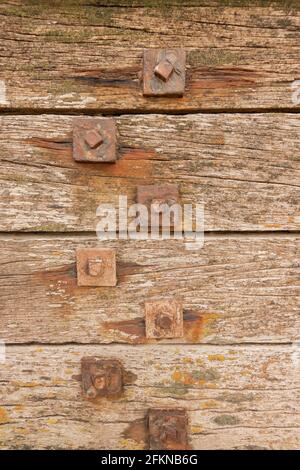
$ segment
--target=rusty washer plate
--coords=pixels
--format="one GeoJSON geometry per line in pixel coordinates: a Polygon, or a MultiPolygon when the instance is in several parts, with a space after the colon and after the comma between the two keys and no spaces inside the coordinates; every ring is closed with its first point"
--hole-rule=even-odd
{"type": "Polygon", "coordinates": [[[143,72],[143,96],[182,96],[185,89],[185,74],[186,52],[182,49],[149,49],[144,51],[143,72]]]}
{"type": "MultiPolygon", "coordinates": [[[[174,204],[179,203],[179,193],[177,185],[171,184],[166,184],[164,185],[141,185],[137,187],[137,203],[142,204],[146,206],[148,210],[148,223],[150,224],[151,205],[152,207],[152,211],[157,212],[160,214],[159,218],[156,220],[160,223],[156,224],[152,219],[152,226],[156,226],[158,225],[163,226],[163,220],[162,216],[164,211],[159,208],[163,205],[171,206],[174,204]]],[[[172,227],[174,224],[174,218],[171,212],[170,226],[172,227]]],[[[142,225],[145,225],[145,221],[141,218],[142,225]]]]}
{"type": "Polygon", "coordinates": [[[114,249],[94,248],[77,248],[77,281],[79,286],[116,286],[117,282],[116,273],[116,253],[114,249]]]}
{"type": "Polygon", "coordinates": [[[186,450],[188,447],[188,434],[187,429],[188,423],[187,412],[183,409],[150,409],[148,414],[149,436],[149,441],[150,450],[186,450]]]}
{"type": "Polygon", "coordinates": [[[112,359],[100,359],[92,357],[86,357],[81,359],[81,370],[83,391],[86,398],[94,399],[100,396],[114,397],[119,395],[122,393],[123,385],[123,369],[122,365],[118,360],[112,359]]]}
{"type": "Polygon", "coordinates": [[[178,299],[164,299],[160,300],[146,301],[145,306],[146,333],[146,337],[158,339],[165,338],[179,338],[183,336],[183,313],[182,302],[178,299]]]}
{"type": "Polygon", "coordinates": [[[85,162],[116,162],[116,127],[114,119],[110,118],[101,118],[81,117],[79,118],[74,118],[73,137],[73,156],[76,161],[85,162]]]}

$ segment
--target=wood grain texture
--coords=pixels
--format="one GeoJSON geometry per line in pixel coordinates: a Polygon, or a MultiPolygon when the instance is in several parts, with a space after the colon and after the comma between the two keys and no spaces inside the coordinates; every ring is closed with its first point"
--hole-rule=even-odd
{"type": "Polygon", "coordinates": [[[0,116],[0,195],[0,231],[94,231],[100,219],[96,215],[96,209],[100,203],[118,204],[119,195],[127,195],[129,205],[136,201],[137,185],[173,183],[178,185],[182,203],[205,203],[205,229],[242,231],[300,230],[300,162],[299,158],[300,142],[300,117],[292,114],[241,114],[226,116],[221,114],[207,115],[199,114],[186,116],[136,115],[117,117],[119,158],[116,164],[91,164],[74,162],[72,155],[72,116],[43,115],[39,116],[0,116]]]}
{"type": "MultiPolygon", "coordinates": [[[[191,2],[196,6],[189,7],[187,1],[178,6],[162,2],[112,2],[109,7],[98,6],[96,2],[56,2],[25,0],[9,0],[0,4],[0,65],[1,95],[0,106],[4,109],[99,109],[111,112],[137,110],[189,112],[198,110],[281,109],[300,108],[292,100],[292,83],[300,77],[299,56],[299,2],[271,2],[272,7],[264,8],[257,6],[223,8],[231,2],[191,2]],[[184,47],[188,53],[186,93],[182,99],[164,98],[160,99],[143,97],[139,83],[143,48],[184,47]],[[132,8],[116,6],[122,4],[138,5],[132,8]]],[[[234,5],[250,4],[244,1],[230,3],[234,5]]]]}
{"type": "Polygon", "coordinates": [[[0,412],[0,443],[2,449],[30,448],[133,449],[147,448],[148,441],[145,418],[149,407],[184,407],[188,413],[190,446],[195,449],[297,449],[300,445],[299,344],[289,346],[197,347],[168,345],[131,347],[127,346],[94,346],[36,347],[32,346],[8,347],[6,361],[1,367],[0,412]],[[80,377],[80,359],[85,355],[120,359],[126,371],[124,394],[117,400],[99,399],[95,402],[89,402],[82,395],[80,377]]]}
{"type": "Polygon", "coordinates": [[[157,341],[145,338],[144,302],[152,299],[182,297],[184,310],[184,338],[161,341],[168,343],[174,342],[228,344],[249,343],[281,343],[299,340],[299,313],[300,301],[299,278],[299,238],[227,237],[207,237],[203,250],[187,251],[182,241],[133,241],[99,242],[93,237],[28,237],[1,239],[0,270],[0,337],[7,343],[63,343],[67,342],[90,343],[153,343],[157,341]],[[117,287],[104,287],[94,288],[77,286],[75,250],[79,246],[91,246],[114,247],[117,251],[117,287]]]}

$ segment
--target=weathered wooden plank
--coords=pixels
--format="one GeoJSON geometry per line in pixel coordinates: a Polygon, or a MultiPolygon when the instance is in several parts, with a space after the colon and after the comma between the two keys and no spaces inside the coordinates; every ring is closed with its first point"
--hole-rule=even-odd
{"type": "Polygon", "coordinates": [[[136,192],[138,184],[174,183],[178,185],[182,203],[205,203],[205,230],[299,230],[300,172],[299,156],[300,144],[300,117],[293,114],[270,114],[202,115],[185,116],[134,115],[117,117],[119,152],[119,160],[114,164],[89,164],[75,162],[72,157],[72,116],[1,116],[0,121],[0,179],[1,183],[0,218],[0,231],[94,231],[99,220],[96,216],[96,209],[100,203],[111,203],[117,206],[119,195],[128,195],[128,205],[136,201],[136,192]]]}
{"type": "Polygon", "coordinates": [[[73,448],[134,449],[147,447],[147,431],[145,427],[145,417],[149,407],[182,407],[188,411],[190,444],[195,449],[247,449],[252,448],[281,449],[297,449],[300,445],[299,344],[295,346],[195,347],[170,345],[130,347],[93,346],[37,347],[32,346],[8,347],[6,361],[1,367],[0,412],[0,438],[1,448],[73,448]],[[99,399],[95,402],[89,402],[82,396],[80,378],[80,359],[86,355],[121,359],[126,371],[124,394],[117,400],[99,399]]]}
{"type": "Polygon", "coordinates": [[[161,340],[162,342],[232,344],[247,342],[287,342],[299,340],[299,313],[300,301],[299,278],[299,238],[227,237],[208,237],[205,241],[204,248],[197,251],[186,251],[183,241],[122,241],[99,243],[94,237],[23,237],[1,238],[0,267],[0,337],[7,343],[37,342],[42,343],[102,343],[121,342],[135,344],[157,342],[145,338],[145,325],[144,302],[156,298],[181,296],[184,308],[184,337],[179,339],[161,340]],[[117,287],[77,287],[75,248],[79,246],[97,246],[114,247],[117,251],[117,287]]]}
{"type": "MultiPolygon", "coordinates": [[[[10,108],[35,109],[99,109],[108,111],[145,110],[193,111],[203,109],[285,109],[300,106],[292,98],[291,84],[300,76],[299,59],[299,31],[300,17],[297,2],[272,2],[273,8],[251,7],[242,8],[211,6],[211,2],[198,2],[205,7],[169,6],[164,1],[153,8],[153,2],[136,2],[137,8],[97,6],[97,2],[39,2],[15,0],[0,4],[0,68],[1,92],[0,106],[4,109],[10,108]],[[139,81],[143,48],[164,47],[184,47],[188,53],[187,86],[183,99],[164,98],[160,99],[142,97],[139,81]],[[149,3],[150,8],[142,8],[149,3]]],[[[221,6],[229,5],[225,0],[221,6]]]]}

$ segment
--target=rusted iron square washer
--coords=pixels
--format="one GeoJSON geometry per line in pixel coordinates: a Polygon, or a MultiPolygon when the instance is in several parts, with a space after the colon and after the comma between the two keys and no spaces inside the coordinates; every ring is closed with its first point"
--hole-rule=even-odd
{"type": "Polygon", "coordinates": [[[150,409],[148,414],[149,436],[149,444],[150,450],[177,449],[187,449],[188,441],[188,433],[187,429],[188,423],[187,412],[183,409],[150,409]]]}
{"type": "Polygon", "coordinates": [[[178,338],[183,336],[183,311],[181,299],[162,299],[160,300],[145,301],[146,337],[159,339],[160,338],[178,338]]]}
{"type": "Polygon", "coordinates": [[[116,127],[114,119],[108,118],[78,117],[80,118],[74,118],[73,125],[73,156],[76,161],[87,162],[116,162],[116,127]]]}
{"type": "MultiPolygon", "coordinates": [[[[166,212],[165,208],[169,205],[169,209],[173,204],[179,203],[179,191],[177,185],[173,184],[166,184],[164,185],[139,185],[137,188],[137,202],[146,206],[148,210],[148,225],[152,224],[153,225],[166,225],[163,221],[162,215],[166,212]],[[157,223],[155,223],[155,220],[151,220],[151,207],[153,213],[161,214],[157,219],[157,223]]],[[[172,227],[174,224],[174,215],[171,211],[170,216],[170,226],[172,227]]],[[[141,223],[145,226],[147,221],[141,216],[141,223]]]]}
{"type": "Polygon", "coordinates": [[[116,396],[121,394],[123,387],[123,366],[117,359],[103,359],[91,357],[86,357],[81,359],[81,371],[83,392],[87,398],[93,399],[99,396],[116,396]]]}
{"type": "Polygon", "coordinates": [[[185,75],[186,53],[183,49],[149,49],[144,51],[143,70],[143,94],[146,96],[182,96],[185,89],[185,75]]]}
{"type": "Polygon", "coordinates": [[[101,286],[114,286],[117,284],[116,271],[116,253],[114,249],[106,248],[85,248],[79,247],[76,252],[77,262],[77,282],[79,286],[90,286],[94,287],[101,286]]]}

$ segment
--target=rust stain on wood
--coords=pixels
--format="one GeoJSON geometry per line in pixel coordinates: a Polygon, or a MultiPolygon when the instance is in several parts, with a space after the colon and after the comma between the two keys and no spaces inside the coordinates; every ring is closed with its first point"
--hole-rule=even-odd
{"type": "Polygon", "coordinates": [[[28,138],[23,140],[23,143],[32,145],[32,146],[40,148],[62,152],[68,156],[72,156],[72,139],[71,134],[63,138],[59,137],[55,138],[55,137],[51,138],[35,137],[28,138]]]}
{"type": "Polygon", "coordinates": [[[190,90],[213,88],[228,88],[245,87],[257,85],[258,87],[258,79],[263,75],[257,71],[240,68],[199,68],[194,70],[194,73],[189,82],[189,86],[190,90]]]}
{"type": "Polygon", "coordinates": [[[145,331],[145,318],[138,317],[131,320],[120,321],[118,322],[106,322],[101,326],[101,330],[111,330],[118,331],[124,334],[135,337],[129,342],[142,344],[146,342],[145,331]]]}
{"type": "Polygon", "coordinates": [[[145,449],[147,445],[149,440],[148,434],[147,423],[147,419],[146,418],[142,419],[136,420],[129,424],[129,425],[124,431],[122,435],[126,440],[133,441],[141,443],[143,443],[145,447],[144,446],[145,449]]]}

